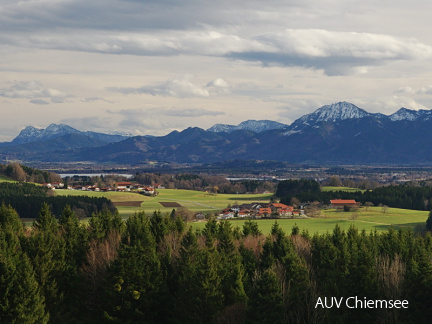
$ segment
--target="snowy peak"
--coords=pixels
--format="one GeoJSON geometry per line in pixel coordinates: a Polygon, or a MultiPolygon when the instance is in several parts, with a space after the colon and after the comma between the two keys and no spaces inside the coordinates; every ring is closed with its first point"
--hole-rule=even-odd
{"type": "Polygon", "coordinates": [[[318,109],[314,112],[306,115],[298,119],[294,124],[300,124],[311,125],[319,122],[326,121],[334,122],[342,120],[351,119],[356,119],[361,118],[372,115],[366,111],[350,103],[346,102],[340,102],[324,106],[318,109]]]}
{"type": "Polygon", "coordinates": [[[238,126],[223,124],[217,124],[206,130],[212,132],[225,132],[230,133],[237,130],[243,130],[252,131],[258,133],[260,133],[268,130],[279,129],[287,127],[287,125],[278,122],[267,120],[248,120],[236,125],[238,126]]]}
{"type": "Polygon", "coordinates": [[[216,124],[214,125],[208,129],[207,130],[207,131],[219,133],[220,132],[225,132],[229,133],[235,130],[236,126],[232,125],[224,124],[216,124]]]}
{"type": "Polygon", "coordinates": [[[12,141],[15,144],[20,144],[43,140],[68,134],[73,133],[79,133],[81,132],[67,125],[61,124],[50,124],[46,129],[42,129],[29,126],[22,130],[18,136],[12,141]]]}
{"type": "Polygon", "coordinates": [[[36,128],[32,126],[28,126],[21,131],[17,137],[12,140],[12,144],[22,144],[34,142],[39,141],[43,141],[63,136],[69,134],[80,134],[88,137],[106,142],[116,142],[122,140],[130,136],[120,135],[113,135],[93,132],[89,131],[85,132],[82,132],[70,126],[63,124],[51,124],[45,129],[40,128],[36,128]]]}
{"type": "Polygon", "coordinates": [[[64,124],[57,124],[51,123],[44,131],[43,129],[43,133],[47,135],[52,134],[60,134],[75,133],[79,133],[81,132],[76,129],[64,124]]]}
{"type": "Polygon", "coordinates": [[[396,112],[389,116],[392,121],[398,121],[403,120],[414,121],[426,115],[429,115],[430,111],[424,110],[413,110],[405,108],[401,108],[396,112]]]}

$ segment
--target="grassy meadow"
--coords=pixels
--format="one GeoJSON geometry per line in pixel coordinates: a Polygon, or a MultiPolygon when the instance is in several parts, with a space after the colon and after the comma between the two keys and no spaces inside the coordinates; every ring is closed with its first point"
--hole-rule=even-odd
{"type": "MultiPolygon", "coordinates": [[[[369,207],[367,212],[365,208],[361,208],[357,213],[358,216],[356,220],[351,220],[352,213],[333,209],[325,210],[322,217],[298,219],[266,219],[257,220],[261,231],[266,235],[270,233],[272,225],[277,222],[285,232],[290,233],[294,224],[300,228],[300,231],[307,230],[310,234],[331,232],[337,224],[341,229],[346,230],[352,225],[361,230],[382,232],[387,230],[391,227],[396,229],[405,227],[414,229],[417,226],[424,226],[429,212],[425,211],[421,211],[407,210],[395,208],[389,208],[384,214],[380,207],[369,207]]],[[[235,227],[237,226],[241,228],[245,220],[233,220],[231,224],[235,227]]],[[[205,226],[205,222],[191,223],[193,228],[201,229],[205,226]]]]}
{"type": "Polygon", "coordinates": [[[175,189],[160,189],[157,197],[149,197],[133,192],[98,192],[71,190],[57,190],[56,195],[86,195],[96,197],[108,197],[113,203],[132,202],[141,201],[141,207],[131,206],[118,206],[119,213],[124,219],[137,212],[143,211],[150,216],[155,210],[159,210],[163,213],[170,213],[174,207],[165,207],[159,203],[170,202],[176,202],[194,212],[213,213],[217,212],[224,208],[226,208],[228,204],[232,205],[237,202],[239,203],[258,202],[269,202],[270,198],[273,194],[210,194],[199,191],[175,189]]]}
{"type": "MultiPolygon", "coordinates": [[[[159,210],[163,213],[170,213],[174,207],[163,207],[160,202],[176,202],[194,212],[214,213],[234,203],[263,202],[269,202],[271,194],[210,194],[200,191],[173,189],[160,189],[157,197],[149,197],[131,192],[91,192],[71,190],[56,190],[57,195],[87,195],[97,197],[107,197],[115,203],[134,202],[140,201],[140,207],[134,206],[118,206],[119,214],[125,219],[136,212],[144,211],[147,215],[151,215],[155,210],[159,210]]],[[[299,226],[300,230],[308,230],[310,234],[331,232],[336,224],[346,230],[353,224],[360,230],[383,232],[391,227],[398,228],[405,227],[414,228],[419,225],[424,225],[428,216],[428,211],[419,211],[389,208],[385,212],[379,207],[362,207],[356,212],[357,220],[352,220],[352,212],[332,209],[324,210],[321,217],[301,219],[282,219],[276,220],[284,230],[289,233],[294,225],[299,226]]],[[[257,220],[261,230],[264,234],[268,234],[275,220],[257,220]]],[[[190,223],[196,229],[205,227],[205,222],[190,223]]],[[[244,220],[232,220],[234,226],[242,227],[244,220]]]]}
{"type": "Polygon", "coordinates": [[[365,190],[360,189],[356,188],[346,187],[326,186],[324,186],[320,188],[323,192],[332,191],[339,191],[354,192],[361,191],[359,192],[364,192],[365,190]]]}

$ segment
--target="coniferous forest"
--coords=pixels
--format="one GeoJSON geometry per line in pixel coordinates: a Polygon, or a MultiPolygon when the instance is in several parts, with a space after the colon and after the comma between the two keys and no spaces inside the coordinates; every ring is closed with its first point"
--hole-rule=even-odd
{"type": "Polygon", "coordinates": [[[331,234],[311,235],[295,226],[286,234],[275,222],[269,236],[262,235],[255,221],[247,221],[242,228],[234,227],[231,222],[210,220],[202,231],[195,231],[188,227],[174,211],[169,216],[156,212],[150,217],[142,213],[136,214],[124,222],[118,215],[105,209],[93,216],[88,224],[82,224],[68,205],[57,221],[47,203],[43,205],[32,228],[24,228],[16,211],[10,206],[1,204],[0,212],[0,323],[349,323],[428,323],[432,315],[432,239],[431,235],[419,236],[408,230],[390,230],[384,234],[361,232],[353,227],[345,232],[336,226],[331,234]],[[371,300],[408,300],[408,308],[333,308],[317,307],[318,298],[348,298],[353,296],[371,300]]]}
{"type": "Polygon", "coordinates": [[[29,183],[14,183],[4,182],[0,184],[0,202],[4,203],[13,207],[18,213],[21,218],[37,218],[41,207],[44,203],[48,204],[55,217],[59,218],[67,204],[80,218],[91,217],[93,213],[97,213],[105,209],[115,212],[116,208],[110,199],[104,197],[76,196],[56,196],[52,195],[52,191],[45,187],[29,183]]]}

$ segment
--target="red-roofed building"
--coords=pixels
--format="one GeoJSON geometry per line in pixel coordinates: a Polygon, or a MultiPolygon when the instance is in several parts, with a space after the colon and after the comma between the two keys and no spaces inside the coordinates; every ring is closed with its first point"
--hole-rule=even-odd
{"type": "Polygon", "coordinates": [[[116,190],[119,191],[130,191],[133,186],[134,185],[130,182],[117,182],[116,185],[116,190]]]}
{"type": "Polygon", "coordinates": [[[354,200],[334,199],[336,200],[330,200],[331,208],[336,208],[336,209],[340,208],[344,208],[344,206],[354,207],[358,206],[359,203],[358,203],[354,200]]]}
{"type": "Polygon", "coordinates": [[[271,208],[260,208],[258,214],[260,215],[258,216],[265,217],[269,216],[273,213],[272,212],[271,208]]]}

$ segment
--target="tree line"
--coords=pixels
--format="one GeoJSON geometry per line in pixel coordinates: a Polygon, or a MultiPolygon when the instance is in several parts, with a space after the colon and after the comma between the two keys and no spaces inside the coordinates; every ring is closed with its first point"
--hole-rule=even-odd
{"type": "Polygon", "coordinates": [[[0,164],[0,174],[10,178],[10,179],[21,182],[47,183],[58,182],[62,181],[61,177],[57,174],[48,171],[44,171],[26,166],[18,163],[9,163],[11,164],[4,165],[0,164]]]}
{"type": "Polygon", "coordinates": [[[156,211],[151,217],[139,212],[123,223],[118,214],[105,210],[92,217],[88,225],[81,224],[70,207],[65,207],[58,222],[45,203],[30,231],[24,228],[15,210],[4,204],[0,207],[0,292],[0,322],[11,323],[277,323],[427,323],[432,315],[432,236],[416,236],[409,230],[390,230],[384,234],[360,232],[354,226],[345,232],[336,226],[332,233],[311,235],[295,226],[286,234],[276,221],[269,235],[263,235],[255,221],[246,221],[242,227],[233,227],[233,222],[209,220],[201,231],[188,228],[174,210],[169,216],[156,211]],[[315,307],[318,297],[344,297],[357,296],[370,299],[409,300],[409,309],[356,309],[315,307]]]}
{"type": "Polygon", "coordinates": [[[314,180],[304,179],[300,180],[285,180],[279,182],[276,192],[276,196],[281,198],[281,203],[290,204],[293,196],[302,202],[309,202],[318,201],[327,204],[333,199],[353,199],[363,204],[370,202],[375,205],[382,204],[390,207],[417,210],[432,210],[432,186],[427,185],[421,186],[410,186],[409,184],[393,185],[378,188],[371,190],[351,192],[345,191],[321,191],[319,183],[314,180]]]}
{"type": "Polygon", "coordinates": [[[76,196],[52,196],[52,191],[45,187],[27,183],[16,183],[4,182],[0,184],[0,203],[4,203],[13,207],[22,218],[36,218],[43,204],[48,204],[53,214],[58,218],[61,214],[64,208],[69,205],[79,218],[90,217],[95,213],[102,211],[103,209],[107,209],[113,212],[117,209],[108,198],[102,197],[76,196]]]}
{"type": "Polygon", "coordinates": [[[136,182],[149,185],[160,184],[169,189],[180,189],[204,191],[223,193],[227,194],[244,193],[261,193],[266,191],[273,192],[276,187],[276,183],[270,181],[248,180],[231,181],[222,176],[183,173],[179,174],[142,173],[138,173],[131,179],[136,182]]]}

